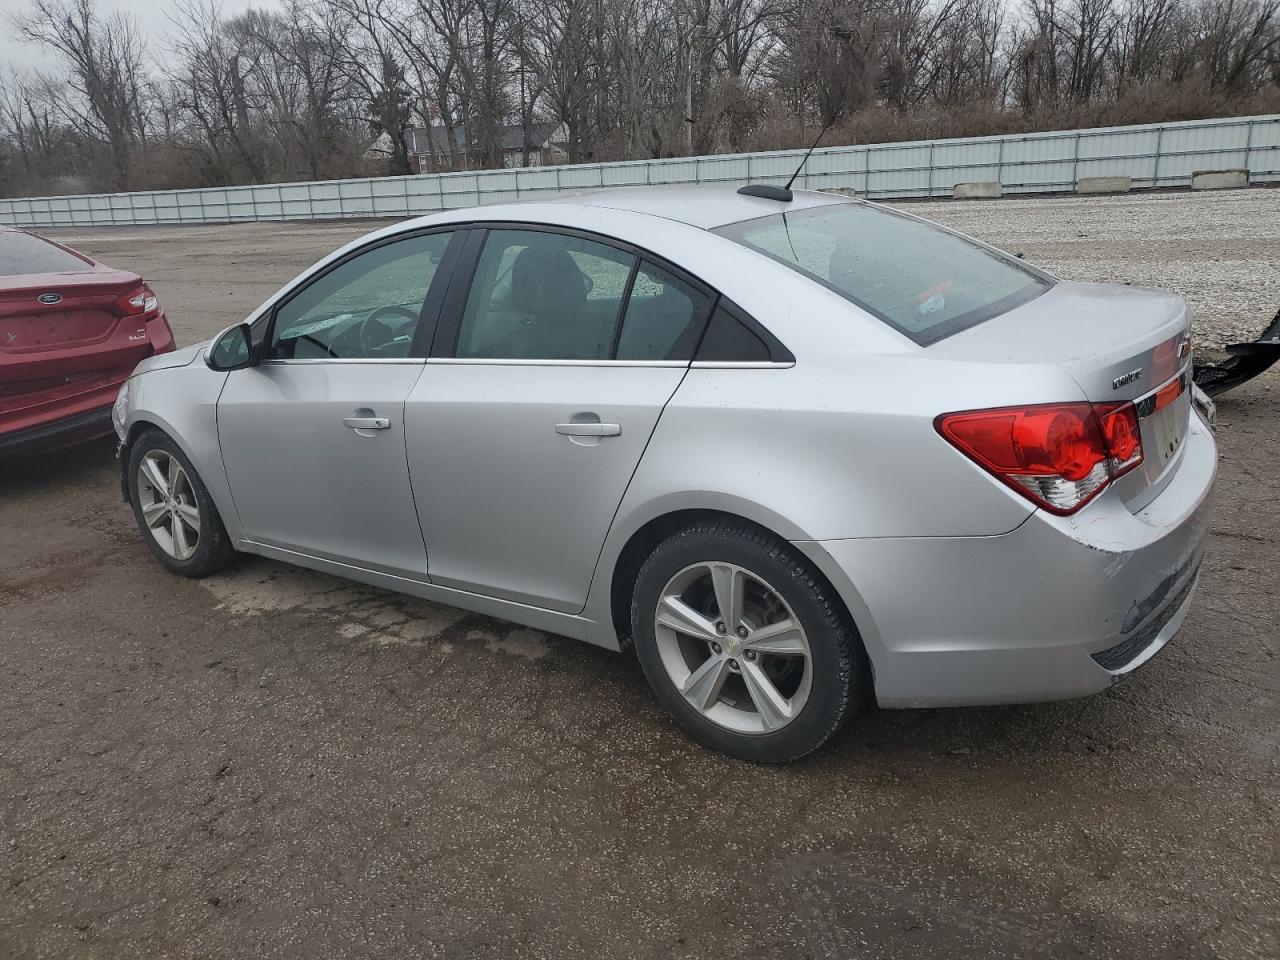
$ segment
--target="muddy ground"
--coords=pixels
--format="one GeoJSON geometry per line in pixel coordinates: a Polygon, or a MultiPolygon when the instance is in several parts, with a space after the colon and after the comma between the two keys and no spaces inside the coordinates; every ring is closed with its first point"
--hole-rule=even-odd
{"type": "MultiPolygon", "coordinates": [[[[769,957],[874,958],[1049,957],[1272,958],[1280,954],[1280,376],[1270,375],[1220,404],[1221,469],[1215,522],[1196,605],[1174,643],[1126,684],[1086,701],[1024,707],[863,713],[822,753],[788,768],[753,767],[700,750],[665,719],[632,658],[258,559],[201,583],[169,577],[148,555],[119,496],[109,441],[0,470],[0,957],[241,958],[306,957],[769,957]]],[[[1196,318],[1201,338],[1280,306],[1279,190],[1236,193],[926,205],[928,213],[1017,248],[1068,275],[1166,282],[1193,298],[1224,282],[1237,299],[1207,297],[1196,318]],[[1241,210],[1270,209],[1268,230],[1241,210]]],[[[182,344],[205,337],[246,312],[305,265],[369,225],[334,223],[57,232],[155,282],[182,344]]]]}

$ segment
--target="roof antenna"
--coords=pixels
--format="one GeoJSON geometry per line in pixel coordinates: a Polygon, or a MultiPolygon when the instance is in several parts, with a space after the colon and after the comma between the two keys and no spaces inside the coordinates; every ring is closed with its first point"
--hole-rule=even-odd
{"type": "Polygon", "coordinates": [[[817,146],[825,134],[839,118],[840,114],[838,110],[823,127],[807,151],[793,174],[783,187],[765,184],[750,184],[742,186],[737,190],[739,194],[784,202],[789,202],[793,200],[793,193],[790,188],[803,169],[813,151],[817,146]]]}

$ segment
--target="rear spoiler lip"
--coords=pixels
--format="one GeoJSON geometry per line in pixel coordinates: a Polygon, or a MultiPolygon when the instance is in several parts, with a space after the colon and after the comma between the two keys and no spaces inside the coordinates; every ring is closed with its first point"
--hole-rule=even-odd
{"type": "Polygon", "coordinates": [[[1224,348],[1230,356],[1219,364],[1195,364],[1193,368],[1193,380],[1209,397],[1216,397],[1252,379],[1267,370],[1280,359],[1280,311],[1255,341],[1229,344],[1224,348]]]}
{"type": "Polygon", "coordinates": [[[21,300],[25,295],[49,291],[63,292],[68,295],[79,296],[104,294],[140,285],[144,282],[141,276],[131,271],[122,270],[95,263],[81,271],[46,273],[33,273],[17,275],[0,276],[0,299],[21,300]]]}

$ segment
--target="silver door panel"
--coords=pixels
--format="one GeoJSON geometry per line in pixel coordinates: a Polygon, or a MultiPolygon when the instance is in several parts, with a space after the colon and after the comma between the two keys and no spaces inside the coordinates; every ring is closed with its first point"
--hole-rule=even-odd
{"type": "Polygon", "coordinates": [[[425,576],[426,558],[407,471],[403,422],[404,401],[424,368],[422,361],[367,364],[334,361],[308,363],[272,362],[230,373],[218,405],[219,436],[227,476],[246,537],[253,541],[418,578],[425,576]]]}
{"type": "Polygon", "coordinates": [[[542,363],[486,364],[431,361],[408,399],[405,415],[410,467],[429,556],[430,580],[440,584],[571,613],[583,609],[597,558],[615,512],[664,407],[686,372],[686,366],[639,366],[542,363]]]}

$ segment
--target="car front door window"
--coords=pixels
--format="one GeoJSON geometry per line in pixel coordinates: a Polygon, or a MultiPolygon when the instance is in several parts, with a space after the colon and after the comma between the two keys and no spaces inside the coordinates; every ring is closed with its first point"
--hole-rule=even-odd
{"type": "Polygon", "coordinates": [[[274,360],[319,359],[399,359],[409,356],[427,294],[451,237],[447,232],[414,236],[383,244],[342,263],[318,277],[277,309],[267,357],[274,360]]]}

